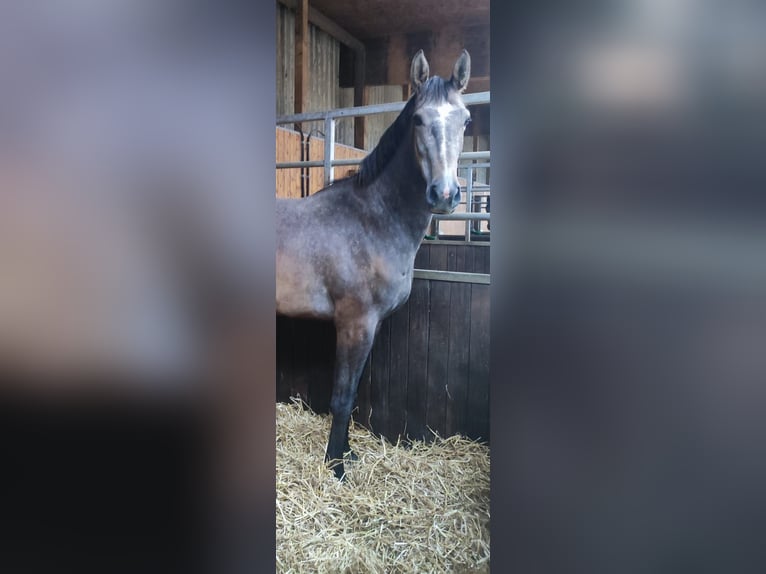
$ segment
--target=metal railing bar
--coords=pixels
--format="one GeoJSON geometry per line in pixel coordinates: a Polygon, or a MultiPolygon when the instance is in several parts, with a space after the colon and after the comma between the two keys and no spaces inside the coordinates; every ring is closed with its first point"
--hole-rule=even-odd
{"type": "MultiPolygon", "coordinates": [[[[322,121],[328,118],[339,118],[395,112],[401,111],[406,105],[405,101],[344,108],[316,112],[312,112],[279,116],[276,119],[276,124],[300,123],[314,121],[322,121]]],[[[490,104],[490,91],[462,95],[465,106],[473,105],[490,104]]]]}
{"type": "Polygon", "coordinates": [[[419,269],[414,269],[413,277],[416,279],[422,279],[442,281],[457,282],[480,284],[490,284],[490,274],[462,272],[419,269]]]}
{"type": "MultiPolygon", "coordinates": [[[[285,169],[305,167],[322,167],[326,164],[324,160],[307,160],[305,161],[283,162],[276,163],[276,169],[285,169]]],[[[360,164],[364,158],[350,158],[348,159],[332,159],[331,166],[352,166],[360,164]]],[[[488,163],[484,164],[469,164],[458,166],[458,169],[478,168],[491,167],[488,163]]],[[[459,161],[465,160],[461,154],[459,161]]],[[[484,152],[464,152],[467,153],[486,153],[484,152]]],[[[467,158],[468,162],[472,158],[467,158]]]]}
{"type": "Polygon", "coordinates": [[[433,218],[437,220],[444,221],[490,221],[490,213],[472,212],[466,213],[462,213],[442,214],[434,214],[433,218]]]}

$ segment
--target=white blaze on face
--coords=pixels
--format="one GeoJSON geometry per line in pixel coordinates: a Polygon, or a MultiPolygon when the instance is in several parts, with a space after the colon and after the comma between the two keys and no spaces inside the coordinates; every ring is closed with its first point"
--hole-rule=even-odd
{"type": "MultiPolygon", "coordinates": [[[[455,106],[449,103],[444,103],[435,108],[438,115],[437,120],[441,137],[440,140],[440,147],[439,151],[441,164],[445,167],[447,166],[447,140],[446,127],[449,114],[451,113],[455,106]]],[[[448,192],[445,188],[445,196],[448,192]]]]}
{"type": "MultiPolygon", "coordinates": [[[[460,107],[454,104],[445,102],[434,108],[437,114],[436,121],[440,135],[439,157],[443,171],[441,176],[448,179],[449,175],[447,169],[449,165],[448,160],[448,147],[447,128],[449,116],[460,107]]],[[[449,193],[449,187],[445,185],[444,192],[444,197],[448,199],[449,193]]],[[[454,146],[454,142],[450,141],[449,143],[454,146]]]]}

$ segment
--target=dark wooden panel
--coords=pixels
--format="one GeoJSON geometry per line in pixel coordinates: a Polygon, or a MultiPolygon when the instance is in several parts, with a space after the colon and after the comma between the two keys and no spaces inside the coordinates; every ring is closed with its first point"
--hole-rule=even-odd
{"type": "Polygon", "coordinates": [[[451,288],[451,299],[449,311],[449,345],[447,363],[447,403],[445,421],[445,436],[450,436],[458,433],[462,434],[466,433],[465,422],[466,418],[469,375],[469,359],[471,307],[471,284],[463,283],[452,283],[451,288]]]}
{"type": "Polygon", "coordinates": [[[420,247],[416,253],[414,264],[414,268],[425,269],[430,269],[430,254],[432,245],[423,243],[420,247]]]}
{"type": "Polygon", "coordinates": [[[394,440],[405,432],[407,417],[407,391],[409,383],[408,374],[409,324],[409,301],[386,320],[391,325],[389,381],[388,437],[394,440]]]}
{"type": "Polygon", "coordinates": [[[447,271],[456,271],[456,263],[457,245],[451,245],[447,247],[447,271]]]}
{"type": "Polygon", "coordinates": [[[481,247],[471,246],[474,251],[474,267],[472,271],[476,273],[487,273],[487,266],[486,257],[490,251],[485,247],[481,247]]]}
{"type": "MultiPolygon", "coordinates": [[[[444,428],[446,403],[446,392],[445,388],[447,372],[447,364],[449,344],[449,335],[450,283],[441,281],[431,281],[430,288],[428,353],[427,379],[426,422],[427,426],[435,431],[440,432],[444,428]]],[[[432,268],[446,270],[448,263],[448,247],[439,245],[440,249],[432,250],[430,254],[430,264],[432,268]]]]}
{"type": "Polygon", "coordinates": [[[434,270],[449,270],[462,272],[483,273],[489,273],[489,247],[485,245],[472,245],[463,243],[452,245],[445,243],[434,244],[430,243],[423,243],[416,256],[415,268],[434,270]]]}
{"type": "Polygon", "coordinates": [[[429,301],[430,281],[414,279],[409,302],[409,317],[408,374],[406,430],[408,435],[414,438],[424,436],[426,432],[425,423],[426,405],[425,401],[427,397],[426,387],[428,359],[429,317],[429,301]]]}
{"type": "Polygon", "coordinates": [[[474,438],[481,437],[488,441],[489,437],[489,304],[489,285],[472,284],[471,288],[470,321],[470,342],[469,346],[470,364],[467,403],[467,418],[465,426],[467,434],[474,438]]]}
{"type": "Polygon", "coordinates": [[[388,414],[389,410],[389,379],[391,356],[391,321],[384,321],[376,338],[371,356],[371,372],[370,405],[372,411],[368,416],[369,424],[373,431],[384,436],[389,436],[388,414]]]}

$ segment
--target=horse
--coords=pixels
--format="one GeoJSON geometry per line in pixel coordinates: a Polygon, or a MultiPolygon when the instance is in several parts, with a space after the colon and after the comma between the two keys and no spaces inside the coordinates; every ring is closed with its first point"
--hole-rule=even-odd
{"type": "Polygon", "coordinates": [[[470,55],[465,49],[456,59],[450,80],[432,75],[422,49],[413,58],[410,69],[412,95],[399,115],[383,134],[377,146],[362,161],[356,173],[338,180],[309,197],[298,199],[278,198],[276,204],[276,310],[278,315],[334,321],[336,333],[336,354],[330,407],[332,419],[325,459],[339,480],[344,481],[343,453],[353,460],[357,458],[349,446],[348,429],[362,371],[382,321],[407,301],[411,290],[415,256],[434,214],[452,213],[460,200],[457,165],[470,115],[462,99],[470,74],[470,55]]]}

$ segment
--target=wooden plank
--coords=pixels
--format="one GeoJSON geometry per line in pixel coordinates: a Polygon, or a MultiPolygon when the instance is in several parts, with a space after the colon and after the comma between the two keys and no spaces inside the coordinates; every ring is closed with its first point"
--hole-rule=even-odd
{"type": "Polygon", "coordinates": [[[455,246],[456,257],[455,260],[455,271],[465,272],[466,266],[466,254],[469,247],[464,244],[455,246]]]}
{"type": "MultiPolygon", "coordinates": [[[[300,161],[301,134],[292,130],[276,127],[276,162],[300,161]]],[[[300,197],[300,169],[277,169],[277,186],[276,193],[277,197],[300,197]]],[[[323,160],[324,150],[324,139],[314,134],[308,139],[309,159],[316,160],[323,160]]],[[[339,144],[335,144],[336,159],[352,159],[365,157],[366,151],[339,144]]],[[[323,168],[309,168],[309,192],[313,194],[323,187],[323,168]]],[[[356,166],[335,168],[337,178],[342,177],[357,170],[356,166]]]]}
{"type": "MultiPolygon", "coordinates": [[[[366,53],[363,48],[355,51],[354,58],[354,106],[362,106],[367,104],[367,94],[365,78],[366,62],[366,53]]],[[[354,147],[361,149],[365,149],[365,132],[366,118],[363,116],[354,117],[354,147]]]]}
{"type": "Polygon", "coordinates": [[[473,251],[474,257],[474,262],[473,269],[469,271],[476,273],[486,273],[486,257],[488,250],[484,247],[474,246],[469,247],[473,251]]]}
{"type": "Polygon", "coordinates": [[[430,253],[431,245],[426,243],[422,243],[416,253],[414,261],[414,267],[416,268],[427,269],[429,265],[430,253]]]}
{"type": "Polygon", "coordinates": [[[408,371],[409,325],[409,301],[387,319],[390,324],[390,352],[389,375],[389,409],[386,415],[388,428],[388,438],[395,442],[397,436],[403,436],[406,430],[407,419],[406,412],[407,407],[408,371]]]}
{"type": "Polygon", "coordinates": [[[407,40],[405,34],[393,34],[388,37],[387,56],[387,67],[386,71],[387,83],[392,85],[397,84],[409,84],[409,77],[412,54],[407,54],[407,40]]]}
{"type": "Polygon", "coordinates": [[[388,427],[388,418],[389,406],[388,397],[391,356],[391,321],[384,321],[381,325],[372,352],[372,360],[370,382],[370,406],[372,410],[370,418],[370,425],[375,432],[385,436],[389,436],[388,427]]]}
{"type": "MultiPolygon", "coordinates": [[[[429,329],[427,360],[427,380],[426,423],[429,428],[445,437],[446,384],[447,380],[447,366],[449,346],[450,304],[451,283],[439,281],[430,281],[429,329]]],[[[444,246],[431,246],[430,265],[432,269],[443,269],[447,267],[448,251],[444,246]]]]}
{"type": "MultiPolygon", "coordinates": [[[[355,50],[364,49],[363,43],[323,13],[313,7],[309,7],[308,12],[308,18],[310,22],[332,36],[337,40],[355,50]]],[[[299,0],[279,0],[279,2],[291,9],[296,10],[301,1],[299,0]]]]}
{"type": "Polygon", "coordinates": [[[457,257],[457,246],[453,245],[447,245],[447,271],[456,271],[457,257]]]}
{"type": "Polygon", "coordinates": [[[313,24],[327,33],[340,42],[348,46],[356,51],[364,50],[364,44],[326,15],[313,7],[309,7],[309,19],[313,24]]]}
{"type": "Polygon", "coordinates": [[[467,397],[467,419],[465,423],[466,433],[472,438],[489,441],[489,330],[489,286],[483,285],[471,285],[470,320],[469,367],[468,392],[467,397]]]}
{"type": "MultiPolygon", "coordinates": [[[[298,114],[308,111],[309,77],[309,44],[310,36],[308,20],[309,8],[309,4],[308,0],[296,0],[295,7],[295,82],[294,113],[298,114]]],[[[301,124],[296,124],[296,131],[302,131],[301,124]]]]}
{"type": "Polygon", "coordinates": [[[465,433],[470,356],[469,351],[470,340],[471,300],[471,284],[452,284],[451,289],[451,295],[449,313],[449,341],[446,384],[447,388],[447,399],[445,419],[445,434],[449,436],[459,433],[465,433]]]}
{"type": "Polygon", "coordinates": [[[370,398],[371,415],[369,419],[371,429],[375,432],[384,436],[389,436],[388,420],[389,406],[389,380],[391,356],[391,321],[384,321],[375,340],[371,356],[371,365],[370,398]]]}
{"type": "Polygon", "coordinates": [[[464,267],[463,271],[468,272],[474,272],[474,258],[475,254],[476,246],[466,245],[465,248],[465,258],[463,263],[464,267]]]}
{"type": "Polygon", "coordinates": [[[407,433],[410,438],[421,439],[426,436],[425,416],[426,412],[429,322],[429,301],[430,281],[414,279],[409,302],[409,338],[408,361],[407,416],[407,433]]]}

